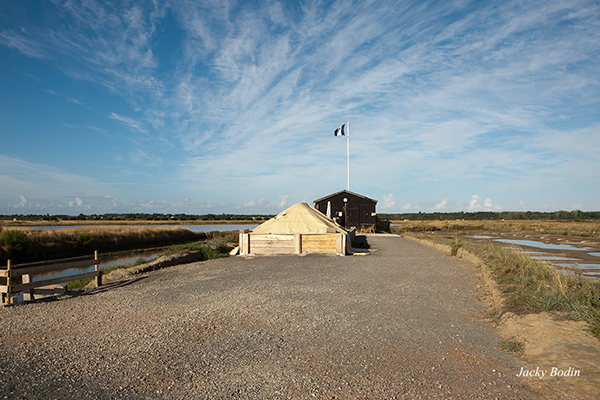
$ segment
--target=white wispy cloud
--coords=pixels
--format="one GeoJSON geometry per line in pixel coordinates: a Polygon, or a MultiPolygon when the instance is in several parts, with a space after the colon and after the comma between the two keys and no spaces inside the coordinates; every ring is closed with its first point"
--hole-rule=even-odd
{"type": "Polygon", "coordinates": [[[119,122],[124,126],[131,131],[142,133],[147,133],[148,131],[143,126],[143,122],[140,121],[133,118],[128,117],[117,114],[113,112],[109,116],[110,118],[119,122]]]}
{"type": "Polygon", "coordinates": [[[36,58],[44,58],[49,56],[44,50],[42,45],[38,41],[27,36],[25,32],[20,33],[7,30],[3,31],[0,31],[0,44],[17,49],[20,52],[28,56],[36,58]]]}

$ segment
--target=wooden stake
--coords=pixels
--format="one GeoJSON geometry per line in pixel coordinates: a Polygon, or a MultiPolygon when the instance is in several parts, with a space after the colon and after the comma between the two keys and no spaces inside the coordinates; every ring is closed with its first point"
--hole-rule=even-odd
{"type": "MultiPolygon", "coordinates": [[[[23,293],[23,300],[26,301],[34,300],[35,299],[34,294],[34,289],[32,288],[27,291],[23,293]]],[[[22,282],[23,284],[27,283],[31,283],[31,275],[29,274],[26,274],[22,275],[22,282]]]]}
{"type": "Polygon", "coordinates": [[[96,250],[94,254],[94,258],[96,262],[95,265],[95,272],[99,274],[95,277],[95,279],[96,287],[100,287],[102,284],[102,278],[101,273],[98,273],[99,271],[98,256],[98,251],[96,250]]]}
{"type": "Polygon", "coordinates": [[[11,297],[11,292],[10,288],[11,282],[11,261],[9,258],[7,261],[7,279],[6,277],[7,283],[6,304],[12,304],[11,297]]]}

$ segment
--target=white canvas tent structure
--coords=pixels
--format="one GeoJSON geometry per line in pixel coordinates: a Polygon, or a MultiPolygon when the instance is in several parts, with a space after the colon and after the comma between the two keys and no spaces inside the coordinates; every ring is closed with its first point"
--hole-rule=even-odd
{"type": "Polygon", "coordinates": [[[240,255],[323,253],[332,253],[344,255],[350,250],[351,238],[346,230],[322,213],[306,203],[297,203],[259,226],[250,232],[246,230],[240,232],[239,245],[239,251],[240,255]]]}

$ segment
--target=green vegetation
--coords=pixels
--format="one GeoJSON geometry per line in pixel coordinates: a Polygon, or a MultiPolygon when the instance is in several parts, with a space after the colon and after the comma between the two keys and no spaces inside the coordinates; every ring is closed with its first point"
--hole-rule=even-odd
{"type": "Polygon", "coordinates": [[[13,260],[18,261],[25,259],[28,248],[29,250],[30,241],[26,233],[22,231],[18,230],[5,230],[0,237],[0,244],[2,247],[2,251],[6,253],[8,257],[13,258],[13,260]]]}
{"type": "Polygon", "coordinates": [[[502,341],[500,345],[500,348],[505,351],[513,353],[517,355],[522,356],[523,355],[525,346],[523,342],[515,340],[514,338],[510,338],[512,339],[502,341]]]}
{"type": "MultiPolygon", "coordinates": [[[[575,320],[583,320],[589,323],[591,332],[600,339],[600,287],[599,283],[575,274],[563,274],[556,269],[548,265],[530,258],[518,252],[492,244],[478,244],[467,241],[461,241],[460,246],[479,257],[490,271],[492,277],[506,297],[503,311],[511,311],[518,314],[535,313],[546,311],[557,313],[560,317],[575,320]]],[[[458,251],[458,241],[449,239],[443,239],[425,235],[417,235],[428,240],[449,245],[454,250],[458,251]]]]}
{"type": "Polygon", "coordinates": [[[463,243],[461,239],[456,238],[454,242],[452,243],[451,248],[450,255],[455,256],[458,254],[458,251],[461,246],[462,248],[463,243]]]}
{"type": "Polygon", "coordinates": [[[93,244],[93,236],[89,233],[81,233],[77,235],[77,241],[79,245],[80,246],[87,249],[91,248],[93,244]]]}

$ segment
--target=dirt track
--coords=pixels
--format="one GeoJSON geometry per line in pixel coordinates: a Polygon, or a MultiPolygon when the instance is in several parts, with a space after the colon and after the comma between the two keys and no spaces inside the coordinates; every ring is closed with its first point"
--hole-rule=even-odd
{"type": "Polygon", "coordinates": [[[501,339],[482,318],[483,306],[477,299],[478,272],[471,264],[397,237],[369,236],[372,253],[366,256],[279,256],[248,258],[234,257],[173,267],[143,275],[139,280],[110,285],[91,294],[68,296],[55,300],[0,309],[0,397],[37,399],[124,398],[242,398],[246,399],[281,398],[330,398],[516,399],[561,398],[548,387],[552,380],[516,378],[523,364],[498,348],[501,339]]]}

